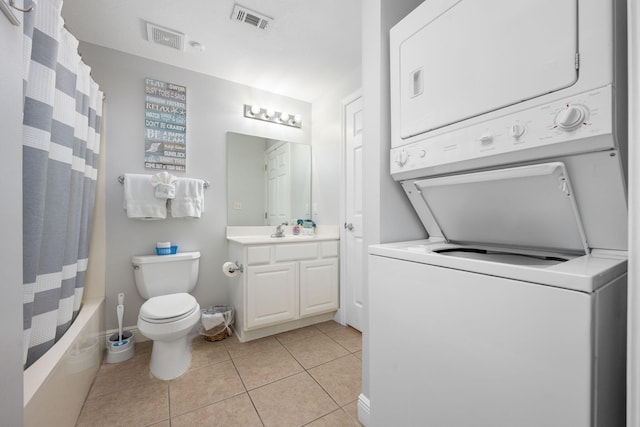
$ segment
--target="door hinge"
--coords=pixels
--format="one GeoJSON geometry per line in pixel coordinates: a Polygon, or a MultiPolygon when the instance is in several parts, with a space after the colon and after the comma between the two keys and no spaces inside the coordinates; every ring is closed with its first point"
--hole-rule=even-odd
{"type": "Polygon", "coordinates": [[[575,68],[577,71],[580,67],[580,56],[579,52],[576,52],[575,55],[575,68]]]}
{"type": "Polygon", "coordinates": [[[264,217],[264,219],[268,219],[268,214],[269,213],[265,212],[264,217]]]}

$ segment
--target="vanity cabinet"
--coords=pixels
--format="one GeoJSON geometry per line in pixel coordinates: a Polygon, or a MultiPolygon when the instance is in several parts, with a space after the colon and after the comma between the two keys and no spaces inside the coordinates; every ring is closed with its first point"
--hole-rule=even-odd
{"type": "Polygon", "coordinates": [[[332,319],[339,306],[338,240],[314,241],[304,241],[300,243],[244,244],[229,239],[230,255],[244,267],[244,273],[230,280],[232,303],[236,311],[235,329],[239,339],[243,341],[254,339],[332,319]]]}

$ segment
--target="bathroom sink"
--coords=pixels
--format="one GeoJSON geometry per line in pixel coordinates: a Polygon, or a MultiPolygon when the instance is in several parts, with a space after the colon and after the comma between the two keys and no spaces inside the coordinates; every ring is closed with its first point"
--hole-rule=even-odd
{"type": "Polygon", "coordinates": [[[314,235],[309,236],[300,234],[294,235],[291,226],[284,227],[284,237],[272,237],[277,228],[270,226],[228,226],[226,230],[226,236],[228,241],[234,242],[245,245],[272,244],[316,241],[335,240],[339,240],[339,228],[336,226],[318,226],[314,235]]]}

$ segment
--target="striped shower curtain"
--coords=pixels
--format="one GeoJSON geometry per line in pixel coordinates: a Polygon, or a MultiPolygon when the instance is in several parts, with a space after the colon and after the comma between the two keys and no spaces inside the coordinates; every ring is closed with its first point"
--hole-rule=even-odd
{"type": "Polygon", "coordinates": [[[90,68],[82,62],[77,50],[78,42],[65,28],[61,14],[62,0],[26,0],[24,6],[34,5],[34,11],[24,15],[24,59],[23,176],[23,196],[24,306],[24,361],[26,369],[49,349],[67,330],[80,309],[87,265],[95,195],[102,110],[102,94],[90,75],[90,68]]]}

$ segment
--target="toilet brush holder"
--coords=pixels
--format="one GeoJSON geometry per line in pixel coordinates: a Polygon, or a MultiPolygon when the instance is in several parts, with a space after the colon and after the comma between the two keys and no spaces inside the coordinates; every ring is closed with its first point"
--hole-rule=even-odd
{"type": "Polygon", "coordinates": [[[135,335],[130,331],[123,331],[121,341],[118,333],[112,334],[107,340],[107,350],[106,363],[118,363],[129,359],[134,356],[135,340],[135,335]]]}

